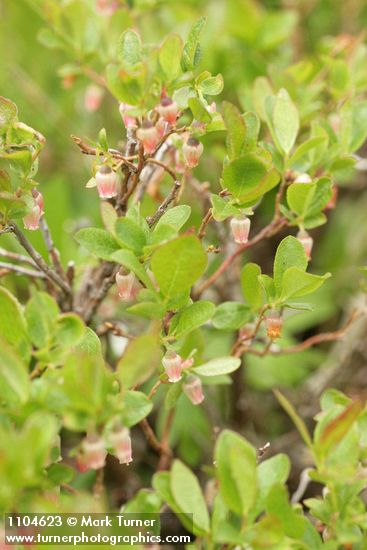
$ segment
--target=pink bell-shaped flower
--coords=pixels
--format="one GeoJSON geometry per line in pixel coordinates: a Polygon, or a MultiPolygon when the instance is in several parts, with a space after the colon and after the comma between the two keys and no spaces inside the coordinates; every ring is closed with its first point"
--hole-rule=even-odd
{"type": "Polygon", "coordinates": [[[190,137],[183,146],[182,150],[183,154],[186,164],[189,168],[194,168],[199,164],[199,160],[202,154],[204,149],[203,144],[193,137],[190,137]]]}
{"type": "Polygon", "coordinates": [[[120,103],[119,107],[119,111],[125,126],[127,130],[133,129],[137,127],[137,119],[129,114],[129,110],[133,108],[134,107],[125,103],[120,103]]]}
{"type": "Polygon", "coordinates": [[[311,254],[313,246],[313,238],[305,231],[300,230],[297,235],[297,239],[302,245],[305,251],[308,260],[312,259],[311,258],[311,254]]]}
{"type": "Polygon", "coordinates": [[[183,368],[182,363],[182,359],[177,353],[172,350],[168,350],[162,360],[162,363],[166,373],[170,382],[174,383],[180,380],[182,376],[182,370],[183,368]]]}
{"type": "Polygon", "coordinates": [[[109,441],[112,447],[113,453],[119,460],[121,464],[129,464],[132,460],[132,446],[130,434],[130,430],[125,427],[119,427],[110,433],[109,437],[109,441]]]}
{"type": "Polygon", "coordinates": [[[116,173],[107,165],[103,165],[97,170],[95,177],[96,184],[99,196],[102,199],[107,199],[112,198],[116,196],[118,191],[118,177],[116,173]]]}
{"type": "Polygon", "coordinates": [[[189,399],[194,405],[199,405],[203,401],[205,397],[202,388],[202,383],[199,377],[190,374],[186,380],[183,385],[183,390],[186,395],[189,399]]]}
{"type": "Polygon", "coordinates": [[[268,312],[265,318],[265,324],[267,332],[267,336],[272,340],[278,339],[281,335],[283,324],[283,319],[279,311],[273,309],[268,312]]]}
{"type": "Polygon", "coordinates": [[[104,93],[104,91],[101,87],[94,84],[90,84],[86,89],[84,100],[84,104],[86,111],[90,112],[94,112],[98,110],[101,104],[104,93]]]}
{"type": "Polygon", "coordinates": [[[159,133],[156,127],[149,121],[145,121],[139,129],[138,129],[136,134],[138,139],[140,140],[143,146],[145,154],[153,154],[158,144],[160,139],[159,137],[159,133]]]}
{"type": "Polygon", "coordinates": [[[96,434],[91,434],[83,439],[76,459],[77,467],[80,472],[84,472],[90,469],[99,469],[104,467],[107,454],[104,438],[96,434]]]}
{"type": "Polygon", "coordinates": [[[39,225],[40,219],[44,213],[44,203],[42,194],[36,189],[32,189],[32,196],[33,204],[30,211],[28,213],[23,219],[25,229],[31,230],[33,231],[38,229],[39,225]]]}
{"type": "Polygon", "coordinates": [[[177,103],[168,97],[164,97],[161,101],[157,108],[159,115],[168,123],[172,126],[176,125],[177,118],[179,114],[177,103]]]}
{"type": "Polygon", "coordinates": [[[242,218],[232,218],[230,223],[233,236],[236,243],[243,244],[247,243],[250,230],[251,222],[250,218],[246,217],[242,218]]]}
{"type": "Polygon", "coordinates": [[[136,282],[136,278],[133,272],[129,272],[128,274],[122,274],[118,272],[116,275],[116,282],[118,290],[119,295],[122,300],[127,301],[133,299],[134,295],[134,285],[136,282]]]}

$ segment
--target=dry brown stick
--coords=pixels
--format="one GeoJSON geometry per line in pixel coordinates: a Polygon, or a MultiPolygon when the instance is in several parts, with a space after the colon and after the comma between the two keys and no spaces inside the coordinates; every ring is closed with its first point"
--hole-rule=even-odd
{"type": "Polygon", "coordinates": [[[226,258],[215,272],[196,289],[194,293],[193,293],[196,299],[200,297],[202,293],[216,281],[229,267],[238,256],[247,249],[253,246],[262,240],[271,236],[278,232],[283,227],[288,223],[285,219],[281,218],[281,219],[273,221],[265,227],[250,240],[246,243],[239,246],[238,247],[235,252],[226,258]]]}
{"type": "Polygon", "coordinates": [[[60,277],[66,280],[66,276],[60,261],[60,254],[54,243],[49,227],[46,220],[44,216],[40,220],[40,228],[45,242],[48,250],[49,257],[54,267],[56,272],[60,275],[60,277]]]}
{"type": "Polygon", "coordinates": [[[24,267],[13,264],[6,262],[0,262],[0,269],[4,269],[15,273],[33,278],[46,278],[46,277],[45,273],[41,271],[31,270],[24,267]]]}
{"type": "MultiPolygon", "coordinates": [[[[124,156],[120,151],[113,149],[109,149],[108,152],[113,158],[121,162],[127,166],[133,171],[137,171],[137,167],[131,161],[138,157],[135,155],[128,157],[124,156]]],[[[74,135],[70,136],[79,148],[83,154],[87,155],[96,156],[97,152],[96,148],[91,146],[82,141],[82,139],[74,135]]]]}
{"type": "Polygon", "coordinates": [[[158,466],[158,470],[165,470],[169,468],[172,456],[172,452],[169,445],[170,430],[171,428],[175,412],[173,407],[168,413],[164,424],[161,442],[161,448],[162,448],[160,460],[158,466]]]}
{"type": "Polygon", "coordinates": [[[150,157],[146,159],[146,162],[149,163],[154,164],[160,167],[166,171],[172,178],[175,182],[177,181],[177,177],[174,171],[168,167],[165,163],[161,162],[162,161],[150,157]]]}
{"type": "Polygon", "coordinates": [[[25,263],[32,266],[32,267],[36,267],[36,265],[32,259],[27,256],[10,251],[7,250],[0,247],[0,256],[6,258],[11,259],[17,261],[21,263],[25,263]]]}
{"type": "Polygon", "coordinates": [[[210,222],[213,218],[212,212],[212,208],[210,208],[203,219],[203,220],[198,231],[198,238],[201,240],[205,236],[207,227],[210,222]]]}
{"type": "Polygon", "coordinates": [[[113,335],[129,339],[133,339],[136,337],[129,334],[125,331],[117,324],[112,322],[107,321],[102,325],[96,329],[96,332],[98,336],[102,336],[108,333],[108,332],[112,332],[113,335]]]}
{"type": "Polygon", "coordinates": [[[47,277],[65,292],[69,297],[71,294],[71,289],[68,283],[63,280],[45,261],[42,257],[33,247],[23,234],[16,224],[12,221],[9,225],[10,230],[14,233],[17,239],[21,245],[28,253],[42,272],[44,272],[47,277]]]}
{"type": "Polygon", "coordinates": [[[158,208],[154,215],[152,217],[148,217],[147,220],[149,227],[153,227],[156,224],[166,211],[171,203],[176,197],[181,185],[179,181],[175,180],[174,186],[172,188],[170,192],[165,199],[158,208]]]}
{"type": "Polygon", "coordinates": [[[140,425],[145,436],[150,446],[160,455],[162,454],[162,446],[156,436],[147,419],[143,419],[140,423],[140,425]]]}

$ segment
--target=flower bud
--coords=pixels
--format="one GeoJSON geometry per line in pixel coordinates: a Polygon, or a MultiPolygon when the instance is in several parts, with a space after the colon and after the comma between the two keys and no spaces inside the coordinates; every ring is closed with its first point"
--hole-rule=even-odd
{"type": "Polygon", "coordinates": [[[174,162],[175,172],[176,172],[180,174],[184,174],[186,171],[186,164],[183,157],[182,151],[178,149],[177,148],[174,154],[174,162]]]}
{"type": "Polygon", "coordinates": [[[92,434],[83,439],[76,459],[77,467],[80,472],[84,472],[90,469],[99,469],[104,467],[107,454],[105,447],[105,443],[103,438],[96,434],[92,434]]]}
{"type": "Polygon", "coordinates": [[[135,281],[136,283],[136,278],[133,272],[131,272],[125,275],[118,272],[116,275],[116,282],[118,290],[119,295],[122,300],[127,301],[131,300],[134,296],[134,290],[133,292],[135,281]]]}
{"type": "Polygon", "coordinates": [[[310,175],[307,173],[301,173],[295,178],[294,183],[300,183],[307,184],[312,183],[312,179],[310,175]]]}
{"type": "Polygon", "coordinates": [[[233,236],[236,243],[243,244],[247,243],[251,224],[251,220],[247,217],[239,219],[240,218],[232,218],[230,223],[233,236]]]}
{"type": "Polygon", "coordinates": [[[162,363],[169,380],[169,381],[173,383],[179,381],[181,377],[183,367],[182,364],[182,358],[177,354],[174,351],[168,350],[162,360],[162,363]]]}
{"type": "Polygon", "coordinates": [[[176,124],[177,118],[179,114],[177,103],[168,97],[164,97],[161,101],[157,108],[159,115],[168,123],[173,126],[176,124]]]}
{"type": "Polygon", "coordinates": [[[169,126],[169,125],[163,118],[159,118],[155,126],[156,127],[160,140],[165,135],[169,126]]]}
{"type": "Polygon", "coordinates": [[[90,112],[94,112],[98,110],[101,104],[104,93],[104,90],[100,87],[96,85],[92,84],[87,87],[84,98],[84,104],[86,111],[90,112]]]}
{"type": "Polygon", "coordinates": [[[119,8],[119,4],[118,0],[96,0],[96,8],[97,12],[101,14],[101,15],[110,16],[119,8]]]}
{"type": "Polygon", "coordinates": [[[137,127],[137,122],[136,118],[130,115],[129,114],[129,110],[134,107],[125,103],[120,103],[119,107],[119,111],[126,129],[133,129],[137,127]]]}
{"type": "Polygon", "coordinates": [[[117,429],[110,433],[109,437],[109,441],[111,445],[113,450],[113,454],[118,458],[121,464],[129,464],[132,460],[132,449],[130,433],[129,429],[125,427],[121,427],[117,429]]]}
{"type": "Polygon", "coordinates": [[[191,368],[194,363],[194,359],[195,358],[191,357],[187,359],[182,361],[181,365],[183,369],[191,368]]]}
{"type": "Polygon", "coordinates": [[[190,374],[183,385],[183,390],[186,395],[189,399],[194,405],[199,405],[203,401],[205,397],[202,388],[202,383],[200,379],[196,376],[190,374]]]}
{"type": "Polygon", "coordinates": [[[115,197],[117,195],[118,181],[118,177],[116,173],[107,165],[103,165],[97,170],[95,177],[96,184],[99,196],[102,199],[107,199],[115,197]]]}
{"type": "Polygon", "coordinates": [[[137,131],[137,137],[141,142],[144,148],[144,152],[148,154],[153,154],[159,142],[159,133],[156,127],[149,121],[145,121],[142,125],[137,131]]]}
{"type": "Polygon", "coordinates": [[[265,324],[267,332],[267,336],[272,340],[279,338],[281,334],[283,323],[283,319],[280,314],[278,310],[270,310],[267,315],[265,319],[265,324]]]}
{"type": "Polygon", "coordinates": [[[332,195],[330,199],[326,205],[324,209],[325,210],[333,209],[336,207],[338,196],[338,187],[334,184],[332,187],[332,195]]]}
{"type": "Polygon", "coordinates": [[[300,230],[297,235],[298,240],[302,245],[305,251],[308,260],[312,259],[311,258],[311,253],[313,245],[313,238],[305,231],[300,230]]]}
{"type": "Polygon", "coordinates": [[[42,194],[35,189],[32,189],[32,198],[33,204],[29,213],[23,218],[24,228],[33,231],[39,229],[39,223],[40,219],[44,213],[44,203],[42,194]]]}
{"type": "Polygon", "coordinates": [[[203,144],[193,137],[190,137],[183,146],[182,150],[185,161],[188,167],[192,168],[196,167],[199,163],[199,159],[203,152],[203,144]]]}

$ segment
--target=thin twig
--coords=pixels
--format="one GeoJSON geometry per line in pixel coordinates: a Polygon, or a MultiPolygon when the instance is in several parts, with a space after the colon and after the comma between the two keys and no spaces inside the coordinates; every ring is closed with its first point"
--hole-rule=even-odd
{"type": "Polygon", "coordinates": [[[40,228],[48,251],[49,257],[55,269],[55,270],[62,279],[66,280],[66,276],[60,261],[60,254],[54,243],[49,227],[46,220],[44,216],[40,220],[40,228]]]}
{"type": "Polygon", "coordinates": [[[32,266],[32,267],[36,267],[36,265],[32,259],[27,256],[10,251],[7,250],[0,247],[0,256],[6,258],[11,259],[15,261],[17,261],[21,263],[25,263],[32,266]]]}
{"type": "Polygon", "coordinates": [[[172,456],[172,452],[170,448],[169,443],[170,432],[175,412],[173,407],[168,413],[164,424],[161,442],[161,449],[162,447],[161,455],[158,467],[158,470],[165,470],[169,468],[172,456]]]}
{"type": "MultiPolygon", "coordinates": [[[[117,150],[113,149],[108,149],[108,153],[115,159],[129,167],[132,171],[136,171],[137,167],[131,161],[138,157],[134,155],[130,157],[125,157],[122,153],[117,150]]],[[[83,154],[88,155],[95,156],[97,155],[97,151],[95,147],[92,147],[82,141],[82,139],[74,135],[70,136],[79,148],[83,154]]]]}
{"type": "Polygon", "coordinates": [[[162,446],[146,418],[140,422],[140,425],[145,436],[148,442],[153,449],[160,455],[162,454],[162,446]]]}
{"type": "Polygon", "coordinates": [[[0,262],[0,267],[1,269],[5,269],[7,270],[15,273],[33,278],[46,278],[46,276],[44,272],[33,270],[28,269],[24,267],[13,264],[6,262],[0,262]]]}
{"type": "Polygon", "coordinates": [[[15,223],[11,222],[9,226],[14,234],[21,245],[28,253],[40,270],[44,272],[47,277],[64,291],[67,295],[71,295],[71,289],[68,283],[67,283],[46,263],[42,257],[33,247],[15,223]]]}
{"type": "Polygon", "coordinates": [[[146,161],[148,163],[154,164],[160,167],[168,173],[176,183],[177,180],[177,177],[174,171],[171,169],[164,163],[154,158],[147,158],[146,161]]]}
{"type": "Polygon", "coordinates": [[[167,210],[169,206],[174,200],[179,190],[181,185],[179,181],[175,180],[174,186],[172,188],[170,192],[165,199],[158,208],[153,216],[147,218],[147,222],[150,228],[154,226],[167,210]]]}
{"type": "Polygon", "coordinates": [[[252,348],[246,349],[246,352],[262,357],[266,355],[283,355],[297,353],[305,350],[315,345],[326,342],[334,341],[343,338],[348,328],[363,314],[356,309],[342,328],[332,332],[321,333],[310,337],[303,341],[293,346],[286,348],[279,348],[273,349],[267,346],[263,350],[253,349],[252,348]]]}
{"type": "Polygon", "coordinates": [[[203,219],[203,220],[200,227],[198,231],[198,237],[200,240],[204,237],[206,233],[206,229],[208,225],[213,218],[212,212],[212,208],[210,208],[203,219]]]}

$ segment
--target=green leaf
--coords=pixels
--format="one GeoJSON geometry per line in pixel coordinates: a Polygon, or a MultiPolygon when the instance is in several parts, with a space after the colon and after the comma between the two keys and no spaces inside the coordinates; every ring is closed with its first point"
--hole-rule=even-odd
{"type": "Polygon", "coordinates": [[[100,206],[101,217],[106,230],[113,235],[115,235],[115,224],[118,218],[117,213],[115,209],[112,204],[107,201],[101,201],[100,206]]]}
{"type": "Polygon", "coordinates": [[[282,289],[282,282],[283,276],[286,270],[291,267],[296,267],[304,271],[306,270],[308,263],[305,251],[301,243],[294,237],[289,236],[282,240],[277,249],[274,262],[274,282],[276,291],[280,296],[282,289]]]}
{"type": "Polygon", "coordinates": [[[278,390],[274,389],[273,392],[282,407],[289,416],[295,425],[301,436],[308,448],[312,450],[313,448],[311,437],[307,428],[303,420],[297,413],[293,406],[283,394],[278,390]]]}
{"type": "Polygon", "coordinates": [[[99,338],[95,332],[90,328],[86,327],[84,334],[81,340],[77,345],[77,349],[86,354],[96,357],[102,358],[102,351],[101,342],[99,338]]]}
{"type": "Polygon", "coordinates": [[[201,32],[206,22],[206,17],[201,17],[191,28],[186,42],[183,49],[181,63],[184,71],[190,71],[194,69],[198,64],[200,60],[201,55],[200,50],[200,46],[198,40],[201,32]]]}
{"type": "Polygon", "coordinates": [[[1,354],[0,369],[0,382],[2,397],[6,402],[13,403],[22,403],[26,402],[29,394],[30,386],[29,376],[27,368],[17,354],[14,349],[11,348],[7,341],[0,337],[1,354]]]}
{"type": "Polygon", "coordinates": [[[132,251],[128,250],[119,250],[116,252],[112,253],[109,259],[120,264],[126,268],[134,273],[139,280],[143,282],[146,287],[154,291],[154,286],[149,276],[144,267],[139,261],[132,251]]]}
{"type": "Polygon", "coordinates": [[[193,97],[188,99],[188,105],[195,119],[201,122],[207,123],[211,122],[212,118],[211,114],[208,111],[202,100],[198,99],[197,97],[193,97]]]}
{"type": "Polygon", "coordinates": [[[289,495],[286,487],[278,484],[270,489],[266,502],[266,510],[268,514],[278,518],[282,525],[285,534],[290,537],[298,538],[302,536],[305,528],[305,519],[296,512],[289,503],[289,495]]]}
{"type": "Polygon", "coordinates": [[[74,346],[80,342],[84,335],[85,331],[85,326],[83,322],[79,316],[73,313],[66,313],[59,316],[57,320],[56,327],[55,339],[59,345],[66,348],[74,346]]]}
{"type": "Polygon", "coordinates": [[[203,95],[209,95],[211,96],[218,95],[222,92],[224,85],[223,77],[220,73],[216,76],[211,76],[205,79],[200,82],[199,87],[203,95]]]}
{"type": "Polygon", "coordinates": [[[142,63],[140,63],[133,68],[135,69],[128,71],[118,65],[113,64],[109,64],[106,69],[106,75],[108,87],[114,96],[120,101],[131,105],[135,105],[139,103],[143,97],[145,92],[146,76],[146,66],[142,63]]]}
{"type": "Polygon", "coordinates": [[[4,287],[0,287],[0,337],[7,342],[10,346],[14,348],[19,355],[27,362],[29,361],[31,349],[27,328],[23,312],[20,305],[14,296],[6,289],[4,287]]]}
{"type": "Polygon", "coordinates": [[[274,131],[281,147],[285,154],[289,154],[293,147],[299,130],[299,115],[297,110],[286,89],[281,89],[276,96],[273,112],[273,117],[274,131]]]}
{"type": "Polygon", "coordinates": [[[240,358],[232,357],[221,357],[210,360],[206,363],[194,368],[193,371],[201,376],[216,376],[226,374],[233,372],[239,368],[241,364],[240,358]]]}
{"type": "Polygon", "coordinates": [[[277,484],[285,484],[288,478],[290,471],[290,461],[287,455],[281,453],[261,462],[257,468],[257,476],[259,493],[256,508],[259,512],[263,510],[267,496],[272,487],[277,484]]]}
{"type": "Polygon", "coordinates": [[[168,209],[160,219],[156,225],[154,231],[155,233],[161,226],[166,225],[170,226],[174,228],[178,231],[182,228],[189,218],[191,213],[191,207],[187,205],[181,205],[168,209]]]}
{"type": "Polygon", "coordinates": [[[45,292],[36,292],[28,302],[25,311],[25,316],[28,328],[28,332],[32,342],[36,347],[41,348],[46,347],[49,342],[54,329],[57,317],[59,313],[59,309],[54,299],[45,292]]]}
{"type": "Polygon", "coordinates": [[[291,167],[297,164],[301,160],[308,155],[309,152],[317,148],[326,144],[328,140],[327,135],[318,136],[310,138],[299,146],[297,148],[292,156],[289,160],[287,164],[291,167]]]}
{"type": "Polygon", "coordinates": [[[223,181],[222,186],[230,191],[232,195],[242,203],[247,203],[255,201],[271,189],[276,186],[279,181],[280,177],[277,171],[273,170],[268,171],[267,163],[262,158],[251,153],[249,153],[236,159],[224,166],[222,177],[223,181]]]}
{"type": "Polygon", "coordinates": [[[144,393],[137,391],[127,391],[123,394],[122,401],[122,410],[121,421],[123,425],[127,427],[131,427],[137,424],[147,416],[148,416],[151,411],[153,407],[153,403],[144,393]]]}
{"type": "Polygon", "coordinates": [[[83,228],[78,231],[75,236],[76,241],[93,255],[109,261],[112,254],[120,249],[119,245],[113,237],[105,230],[97,228],[83,228]]]}
{"type": "Polygon", "coordinates": [[[176,338],[180,338],[204,324],[213,316],[215,310],[215,306],[213,303],[206,301],[197,301],[179,312],[176,316],[172,318],[170,329],[170,334],[174,335],[176,338]]]}
{"type": "Polygon", "coordinates": [[[259,310],[263,304],[263,292],[262,287],[259,280],[259,276],[261,275],[261,267],[254,263],[247,263],[241,271],[241,284],[242,292],[245,298],[250,305],[253,310],[259,310]]]}
{"type": "Polygon", "coordinates": [[[161,361],[162,354],[157,337],[152,334],[146,334],[131,341],[128,345],[124,353],[117,364],[117,375],[123,388],[131,388],[142,383],[149,378],[153,371],[157,369],[161,361]]]}
{"type": "Polygon", "coordinates": [[[6,98],[0,95],[0,131],[8,128],[11,124],[17,120],[18,110],[17,112],[17,107],[13,102],[6,98]]]}
{"type": "Polygon", "coordinates": [[[178,35],[172,34],[166,37],[160,49],[158,54],[159,62],[164,74],[166,79],[169,81],[175,80],[179,76],[180,72],[180,61],[182,49],[182,40],[178,35]]]}
{"type": "Polygon", "coordinates": [[[193,522],[197,529],[207,535],[210,529],[208,512],[204,497],[197,479],[195,475],[180,461],[176,459],[173,463],[171,472],[170,485],[173,497],[178,506],[182,512],[193,516],[193,522]]]}
{"type": "Polygon", "coordinates": [[[294,183],[288,187],[287,194],[287,201],[289,206],[291,210],[303,218],[306,214],[309,206],[315,193],[316,188],[316,184],[312,183],[308,184],[300,183],[294,183]]]}
{"type": "Polygon", "coordinates": [[[246,127],[245,122],[239,110],[232,104],[228,102],[223,102],[223,107],[222,109],[223,117],[227,131],[227,150],[229,159],[232,160],[240,156],[246,139],[246,127]]]}
{"type": "Polygon", "coordinates": [[[254,448],[243,438],[234,432],[225,429],[218,438],[215,449],[215,458],[217,469],[217,475],[219,482],[219,490],[228,508],[232,511],[241,516],[246,516],[251,509],[255,502],[257,492],[256,469],[256,453],[254,448]]]}
{"type": "Polygon", "coordinates": [[[145,318],[152,319],[163,319],[166,311],[166,308],[164,304],[150,301],[143,301],[145,302],[136,303],[129,307],[126,311],[135,315],[138,315],[145,318]]]}
{"type": "Polygon", "coordinates": [[[140,255],[146,243],[146,236],[143,230],[135,221],[129,218],[125,217],[126,218],[118,218],[115,225],[116,237],[118,241],[122,246],[134,251],[138,255],[140,255]]]}
{"type": "Polygon", "coordinates": [[[242,156],[225,165],[222,176],[224,187],[228,189],[232,194],[235,197],[241,200],[248,190],[257,186],[266,174],[267,170],[267,165],[263,159],[251,153],[242,156]]]}
{"type": "Polygon", "coordinates": [[[47,477],[49,481],[51,481],[54,486],[58,486],[69,483],[73,480],[75,473],[74,469],[64,464],[57,464],[55,463],[47,468],[47,477]]]}
{"type": "Polygon", "coordinates": [[[212,321],[213,325],[216,329],[223,330],[236,330],[242,327],[250,318],[250,311],[247,305],[237,302],[224,302],[217,307],[215,314],[212,321]]]}
{"type": "Polygon", "coordinates": [[[151,263],[151,268],[160,288],[161,292],[168,298],[179,294],[189,290],[198,278],[204,273],[207,263],[207,257],[200,242],[196,237],[189,235],[185,235],[164,245],[156,251],[153,255],[151,263]]]}
{"type": "Polygon", "coordinates": [[[266,77],[259,77],[255,79],[254,84],[252,97],[255,108],[259,116],[263,121],[267,121],[267,118],[265,106],[265,102],[267,98],[273,95],[273,91],[269,81],[266,77]]]}
{"type": "Polygon", "coordinates": [[[170,485],[171,475],[169,472],[158,472],[154,474],[152,484],[154,489],[157,493],[169,506],[175,514],[180,514],[179,519],[182,524],[189,532],[193,532],[197,534],[202,534],[201,530],[198,531],[193,524],[193,522],[190,517],[185,515],[180,509],[173,496],[170,485]]]}
{"type": "Polygon", "coordinates": [[[210,198],[212,203],[212,212],[213,218],[217,221],[222,221],[232,216],[238,216],[238,209],[234,206],[228,201],[218,195],[211,194],[210,198]]]}
{"type": "Polygon", "coordinates": [[[363,409],[361,402],[357,400],[351,403],[340,413],[323,427],[318,434],[315,444],[315,452],[321,459],[329,455],[348,433],[352,426],[356,421],[363,409]]]}
{"type": "Polygon", "coordinates": [[[133,31],[135,30],[128,29],[121,35],[118,51],[119,56],[124,66],[128,68],[133,67],[138,64],[141,60],[141,48],[142,50],[141,40],[137,32],[133,31]]]}
{"type": "Polygon", "coordinates": [[[284,273],[282,281],[282,289],[280,299],[284,301],[301,297],[311,293],[317,290],[331,274],[327,272],[323,277],[308,273],[296,267],[292,267],[287,269],[284,273]]]}

